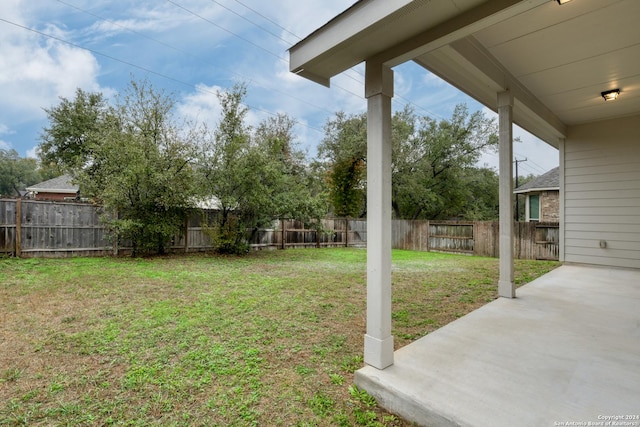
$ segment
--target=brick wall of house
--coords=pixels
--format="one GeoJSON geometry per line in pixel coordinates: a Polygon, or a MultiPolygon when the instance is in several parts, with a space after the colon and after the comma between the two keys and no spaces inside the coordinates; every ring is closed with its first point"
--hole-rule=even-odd
{"type": "Polygon", "coordinates": [[[559,191],[544,191],[540,193],[540,222],[559,222],[559,191]]]}

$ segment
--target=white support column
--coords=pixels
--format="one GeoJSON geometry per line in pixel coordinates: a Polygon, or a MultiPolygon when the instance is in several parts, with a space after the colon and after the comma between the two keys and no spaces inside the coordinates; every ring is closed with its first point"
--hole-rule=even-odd
{"type": "Polygon", "coordinates": [[[513,175],[513,150],[512,123],[513,97],[509,91],[498,93],[499,139],[499,219],[500,223],[499,234],[499,257],[500,273],[498,287],[499,297],[514,298],[515,294],[513,250],[514,243],[513,230],[513,189],[512,185],[513,175]]]}
{"type": "Polygon", "coordinates": [[[559,153],[559,186],[560,190],[559,197],[560,198],[559,203],[559,261],[564,263],[565,259],[565,187],[565,138],[560,138],[558,143],[559,153]]]}
{"type": "Polygon", "coordinates": [[[391,99],[393,95],[393,72],[390,68],[378,63],[366,62],[365,95],[368,101],[367,120],[367,323],[364,341],[364,362],[376,368],[383,369],[393,364],[394,341],[391,332],[391,174],[391,99]]]}

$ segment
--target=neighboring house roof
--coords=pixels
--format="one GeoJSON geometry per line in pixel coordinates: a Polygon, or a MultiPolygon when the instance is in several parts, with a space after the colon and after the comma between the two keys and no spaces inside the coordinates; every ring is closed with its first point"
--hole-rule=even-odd
{"type": "Polygon", "coordinates": [[[196,203],[195,201],[197,208],[201,209],[210,210],[220,210],[222,207],[220,200],[216,197],[212,196],[207,199],[201,200],[197,200],[196,203]]]}
{"type": "Polygon", "coordinates": [[[79,190],[79,185],[73,184],[72,179],[69,175],[63,175],[46,181],[45,181],[26,188],[27,191],[34,193],[69,193],[76,194],[79,190]]]}
{"type": "Polygon", "coordinates": [[[544,174],[520,186],[513,191],[517,194],[532,192],[536,191],[559,190],[560,187],[559,182],[559,166],[550,170],[544,174]]]}

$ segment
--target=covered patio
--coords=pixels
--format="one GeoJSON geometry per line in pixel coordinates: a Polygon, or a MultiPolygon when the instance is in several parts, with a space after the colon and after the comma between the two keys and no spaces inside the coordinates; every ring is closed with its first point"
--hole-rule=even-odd
{"type": "Polygon", "coordinates": [[[290,49],[290,71],[328,87],[332,77],[364,61],[365,65],[364,95],[367,100],[367,325],[364,341],[365,368],[357,373],[356,383],[374,395],[383,407],[422,425],[507,426],[584,425],[640,425],[640,420],[601,419],[609,415],[640,415],[640,347],[640,125],[640,0],[361,0],[290,49]],[[495,290],[501,299],[396,352],[392,332],[391,243],[391,101],[394,95],[393,67],[411,60],[499,114],[500,278],[495,290]],[[566,266],[516,291],[513,278],[513,127],[514,123],[559,150],[560,186],[560,259],[566,266]]]}
{"type": "MultiPolygon", "coordinates": [[[[606,425],[606,416],[629,415],[640,416],[640,340],[640,270],[565,265],[518,289],[518,298],[514,300],[498,299],[407,346],[395,352],[394,365],[382,370],[368,366],[356,372],[356,383],[374,396],[383,407],[421,425],[432,426],[517,426],[606,425]]],[[[640,419],[617,419],[629,423],[608,425],[640,426],[640,419]]]]}

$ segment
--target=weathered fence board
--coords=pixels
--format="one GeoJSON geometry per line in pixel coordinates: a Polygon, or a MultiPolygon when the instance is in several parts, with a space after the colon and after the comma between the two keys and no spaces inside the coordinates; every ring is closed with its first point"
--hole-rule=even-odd
{"type": "Polygon", "coordinates": [[[429,251],[429,221],[420,221],[394,220],[392,224],[392,246],[395,248],[400,248],[410,250],[425,251],[429,251]]]}
{"type": "Polygon", "coordinates": [[[434,250],[448,252],[474,254],[474,224],[465,222],[439,222],[429,222],[429,249],[434,250]]]}
{"type": "Polygon", "coordinates": [[[487,221],[478,221],[474,223],[474,255],[489,257],[497,257],[499,252],[499,223],[487,221]]]}
{"type": "MultiPolygon", "coordinates": [[[[98,255],[128,253],[131,249],[126,241],[112,242],[105,227],[100,224],[98,207],[89,204],[60,202],[2,199],[0,203],[0,253],[31,257],[48,256],[98,255]]],[[[497,257],[499,253],[499,224],[494,222],[417,221],[393,220],[392,225],[392,244],[394,248],[422,251],[435,251],[452,252],[492,257],[497,257]]],[[[250,247],[255,250],[271,249],[337,247],[366,247],[367,235],[366,220],[337,218],[322,220],[320,227],[290,219],[274,221],[269,228],[248,231],[250,247]]],[[[531,259],[559,259],[559,224],[527,223],[515,223],[514,228],[514,254],[516,258],[531,259]]],[[[212,250],[214,246],[208,224],[213,224],[216,213],[212,211],[204,211],[193,215],[185,223],[184,229],[173,238],[169,246],[173,252],[191,252],[212,250]]]]}
{"type": "Polygon", "coordinates": [[[0,253],[8,253],[15,254],[16,248],[16,216],[17,200],[0,200],[0,253]]]}
{"type": "Polygon", "coordinates": [[[535,259],[544,260],[559,260],[559,246],[560,236],[558,224],[553,223],[545,224],[541,223],[536,225],[536,231],[535,238],[536,250],[535,259]]]}

